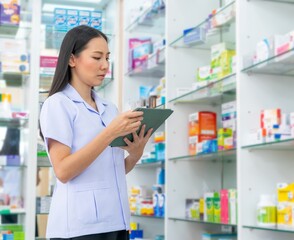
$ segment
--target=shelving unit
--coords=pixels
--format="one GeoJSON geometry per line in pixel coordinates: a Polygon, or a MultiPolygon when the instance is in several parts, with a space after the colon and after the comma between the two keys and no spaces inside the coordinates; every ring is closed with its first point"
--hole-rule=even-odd
{"type": "MultiPolygon", "coordinates": [[[[165,76],[166,66],[166,47],[162,47],[148,56],[145,61],[142,61],[140,65],[135,68],[131,68],[128,62],[129,56],[129,38],[138,38],[142,39],[151,38],[152,42],[153,43],[161,39],[165,38],[165,14],[166,16],[165,9],[156,10],[151,7],[153,6],[145,6],[146,1],[130,0],[132,1],[125,1],[124,6],[125,25],[124,30],[126,40],[124,44],[124,73],[125,71],[123,82],[122,101],[124,105],[122,109],[127,110],[141,106],[142,99],[140,99],[140,86],[157,86],[162,78],[165,76]],[[141,9],[145,9],[137,12],[133,9],[141,9]]],[[[146,186],[150,192],[153,185],[157,183],[156,168],[165,168],[165,161],[158,162],[137,164],[133,170],[127,174],[128,189],[134,186],[146,186]]],[[[131,215],[131,222],[139,222],[140,228],[144,231],[143,238],[154,239],[156,235],[163,235],[164,231],[165,219],[162,217],[135,215],[131,215]]],[[[151,151],[151,139],[146,148],[145,151],[151,151]]],[[[156,108],[165,108],[165,104],[156,105],[156,108]]],[[[163,126],[157,131],[164,131],[164,126],[163,126]]]]}
{"type": "Polygon", "coordinates": [[[226,224],[220,223],[210,222],[198,220],[186,218],[177,218],[169,217],[169,220],[178,221],[180,221],[194,223],[206,225],[211,225],[224,226],[228,226],[237,227],[237,225],[235,224],[226,224]]]}
{"type": "Polygon", "coordinates": [[[178,103],[204,103],[212,105],[218,105],[224,102],[233,101],[236,97],[236,83],[235,79],[237,75],[233,74],[217,81],[209,83],[205,86],[189,92],[180,96],[173,98],[169,100],[169,103],[177,104],[178,103]]]}
{"type": "Polygon", "coordinates": [[[27,116],[22,118],[20,114],[14,115],[10,118],[0,118],[1,138],[1,197],[2,201],[1,205],[7,205],[3,201],[4,194],[10,195],[10,201],[7,206],[1,206],[0,216],[1,222],[1,227],[11,228],[12,231],[23,231],[26,239],[34,239],[35,233],[35,190],[36,180],[35,176],[36,170],[36,157],[34,153],[36,150],[36,137],[37,133],[38,99],[37,95],[38,83],[36,80],[37,70],[34,66],[38,66],[39,34],[39,1],[31,0],[21,2],[20,11],[20,22],[18,26],[6,25],[1,23],[0,30],[1,43],[6,44],[1,46],[1,63],[2,69],[0,75],[2,82],[0,93],[11,93],[11,109],[13,113],[20,112],[27,113],[27,116]],[[17,54],[25,54],[27,58],[30,55],[30,61],[26,61],[22,55],[23,65],[16,66],[12,59],[17,58],[17,54]],[[9,161],[5,164],[3,160],[9,158],[14,159],[9,164],[9,161]],[[32,16],[27,19],[27,15],[32,16]],[[6,86],[2,86],[5,82],[6,86]],[[6,57],[6,54],[11,57],[6,57]]]}
{"type": "Polygon", "coordinates": [[[135,217],[139,217],[153,219],[164,219],[164,217],[160,217],[149,215],[144,215],[132,214],[131,216],[135,217]]]}
{"type": "Polygon", "coordinates": [[[238,231],[241,240],[248,239],[252,240],[269,239],[293,239],[293,229],[290,228],[286,229],[278,227],[269,228],[258,226],[256,216],[258,203],[262,194],[266,194],[277,196],[277,183],[289,183],[293,182],[293,175],[290,170],[293,166],[294,149],[293,138],[273,142],[257,143],[251,138],[250,133],[255,132],[260,127],[259,118],[262,110],[280,108],[283,113],[289,113],[294,111],[292,103],[294,99],[291,90],[294,86],[293,73],[293,49],[277,56],[269,55],[268,59],[255,64],[248,62],[248,55],[252,59],[257,43],[265,38],[269,38],[275,35],[283,35],[293,30],[293,26],[289,23],[293,21],[294,1],[247,1],[243,0],[239,2],[238,10],[239,22],[238,50],[239,74],[237,80],[237,88],[239,89],[238,110],[238,132],[239,140],[238,163],[238,174],[239,204],[239,225],[238,231]],[[252,24],[256,24],[253,29],[252,24]]]}
{"type": "Polygon", "coordinates": [[[294,66],[293,68],[294,60],[294,49],[291,49],[280,55],[271,57],[266,60],[257,63],[249,66],[243,69],[242,71],[249,74],[264,74],[282,76],[294,76],[294,66]]]}
{"type": "Polygon", "coordinates": [[[213,162],[220,161],[236,161],[236,149],[231,149],[233,150],[227,150],[221,151],[214,153],[203,154],[191,155],[180,156],[171,158],[168,159],[171,161],[215,161],[213,162]]]}
{"type": "MultiPolygon", "coordinates": [[[[234,73],[197,89],[193,89],[192,85],[196,80],[197,68],[210,64],[211,52],[211,46],[223,42],[229,42],[236,47],[236,16],[209,32],[203,40],[199,40],[189,44],[185,42],[188,35],[183,33],[184,28],[194,30],[205,28],[217,17],[228,11],[235,12],[236,2],[231,1],[221,7],[221,1],[213,2],[191,1],[187,4],[179,4],[176,0],[168,2],[166,26],[168,45],[166,63],[167,101],[166,108],[171,108],[175,111],[166,125],[167,141],[166,187],[168,196],[166,209],[167,213],[165,231],[165,235],[167,240],[185,239],[189,240],[202,238],[202,234],[208,231],[219,232],[224,224],[207,222],[202,220],[189,219],[185,217],[185,199],[199,199],[206,192],[219,191],[223,189],[237,188],[237,161],[238,149],[215,152],[217,153],[188,155],[188,115],[200,111],[208,111],[217,112],[219,129],[221,105],[237,99],[237,74],[234,73]],[[176,89],[187,88],[192,90],[179,96],[176,89]],[[219,9],[214,16],[209,16],[213,9],[219,9]],[[197,8],[197,14],[194,13],[197,8]]],[[[227,224],[233,227],[234,232],[237,228],[237,224],[227,224]]]]}
{"type": "MultiPolygon", "coordinates": [[[[191,45],[184,42],[184,38],[185,36],[183,33],[180,37],[176,37],[175,41],[173,36],[173,39],[171,39],[171,43],[169,45],[174,48],[182,48],[203,49],[210,50],[211,46],[218,43],[222,41],[235,43],[235,19],[231,19],[231,20],[227,22],[220,27],[215,29],[211,33],[207,35],[207,37],[204,42],[200,41],[191,45]]],[[[191,25],[192,29],[203,28],[204,28],[208,25],[210,21],[217,17],[218,15],[222,14],[227,11],[230,10],[235,3],[235,1],[231,1],[230,3],[219,9],[219,11],[214,15],[206,18],[204,17],[199,23],[194,26],[191,25]]],[[[190,24],[194,24],[192,23],[187,23],[190,24]]]]}

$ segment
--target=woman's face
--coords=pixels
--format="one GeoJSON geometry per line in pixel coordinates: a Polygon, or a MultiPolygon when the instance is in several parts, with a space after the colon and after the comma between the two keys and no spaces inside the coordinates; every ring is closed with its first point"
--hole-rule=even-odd
{"type": "Polygon", "coordinates": [[[72,74],[72,81],[80,81],[87,85],[91,87],[101,85],[104,78],[108,71],[109,65],[109,57],[110,53],[108,47],[108,45],[105,39],[101,37],[97,37],[90,40],[83,51],[77,56],[72,55],[69,64],[71,68],[72,74]]]}

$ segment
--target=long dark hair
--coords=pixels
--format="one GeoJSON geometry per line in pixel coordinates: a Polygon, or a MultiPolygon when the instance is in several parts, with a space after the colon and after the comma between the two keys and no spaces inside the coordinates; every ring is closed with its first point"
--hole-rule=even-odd
{"type": "Polygon", "coordinates": [[[69,61],[72,54],[78,56],[85,48],[88,42],[92,39],[98,37],[103,37],[108,43],[108,39],[106,35],[100,31],[94,28],[90,27],[86,25],[82,25],[74,28],[67,32],[63,40],[61,45],[57,64],[53,80],[49,92],[49,96],[50,96],[57,92],[62,91],[65,87],[71,80],[71,71],[69,65],[69,61]]]}

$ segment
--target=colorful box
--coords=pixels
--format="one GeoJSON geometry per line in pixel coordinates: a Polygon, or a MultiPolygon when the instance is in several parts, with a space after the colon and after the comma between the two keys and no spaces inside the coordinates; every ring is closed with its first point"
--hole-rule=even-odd
{"type": "Polygon", "coordinates": [[[293,202],[294,204],[294,183],[289,184],[285,183],[278,183],[277,186],[277,188],[278,202],[293,202]]]}
{"type": "Polygon", "coordinates": [[[237,190],[235,189],[229,189],[228,193],[229,199],[229,224],[237,224],[237,190]]]}
{"type": "Polygon", "coordinates": [[[221,199],[220,198],[221,204],[221,223],[228,224],[229,222],[229,202],[228,191],[227,189],[223,189],[220,191],[220,195],[221,199]]]}
{"type": "Polygon", "coordinates": [[[90,26],[97,29],[101,31],[102,29],[102,11],[92,11],[90,15],[90,26]]]}
{"type": "Polygon", "coordinates": [[[2,0],[0,6],[0,25],[19,25],[20,19],[20,2],[17,0],[2,0]]]}
{"type": "Polygon", "coordinates": [[[216,120],[216,113],[212,112],[204,111],[200,112],[198,112],[190,114],[189,117],[189,127],[188,125],[189,132],[189,136],[202,135],[207,135],[216,138],[217,125],[216,120]]]}
{"type": "Polygon", "coordinates": [[[70,30],[70,29],[75,27],[78,26],[79,20],[79,11],[74,9],[67,9],[66,12],[66,19],[67,29],[70,30]]]}
{"type": "Polygon", "coordinates": [[[225,150],[228,145],[228,141],[224,140],[227,138],[229,138],[233,137],[233,133],[232,129],[228,128],[220,128],[218,131],[218,149],[221,150],[225,150]]]}
{"type": "Polygon", "coordinates": [[[277,208],[277,223],[278,227],[292,227],[294,226],[293,219],[294,208],[293,207],[293,203],[285,202],[279,202],[277,208]]]}
{"type": "Polygon", "coordinates": [[[54,25],[56,30],[67,30],[67,10],[62,8],[55,8],[54,11],[54,25]]]}
{"type": "Polygon", "coordinates": [[[79,12],[78,25],[89,25],[90,23],[90,16],[91,12],[89,11],[84,10],[80,10],[79,12]]]}

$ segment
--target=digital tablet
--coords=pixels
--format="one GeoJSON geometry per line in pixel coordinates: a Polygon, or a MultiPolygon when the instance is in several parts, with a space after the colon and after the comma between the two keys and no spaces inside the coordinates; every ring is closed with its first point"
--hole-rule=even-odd
{"type": "MultiPolygon", "coordinates": [[[[137,108],[133,111],[142,111],[143,113],[143,120],[141,121],[141,125],[137,131],[138,135],[141,129],[141,127],[145,124],[146,126],[145,131],[145,135],[149,129],[153,127],[152,135],[164,122],[173,112],[173,110],[169,109],[164,109],[144,108],[137,108]]],[[[127,145],[123,139],[126,137],[131,141],[133,141],[133,136],[132,134],[128,134],[127,136],[118,137],[110,143],[110,146],[115,147],[127,146],[127,145]]]]}

